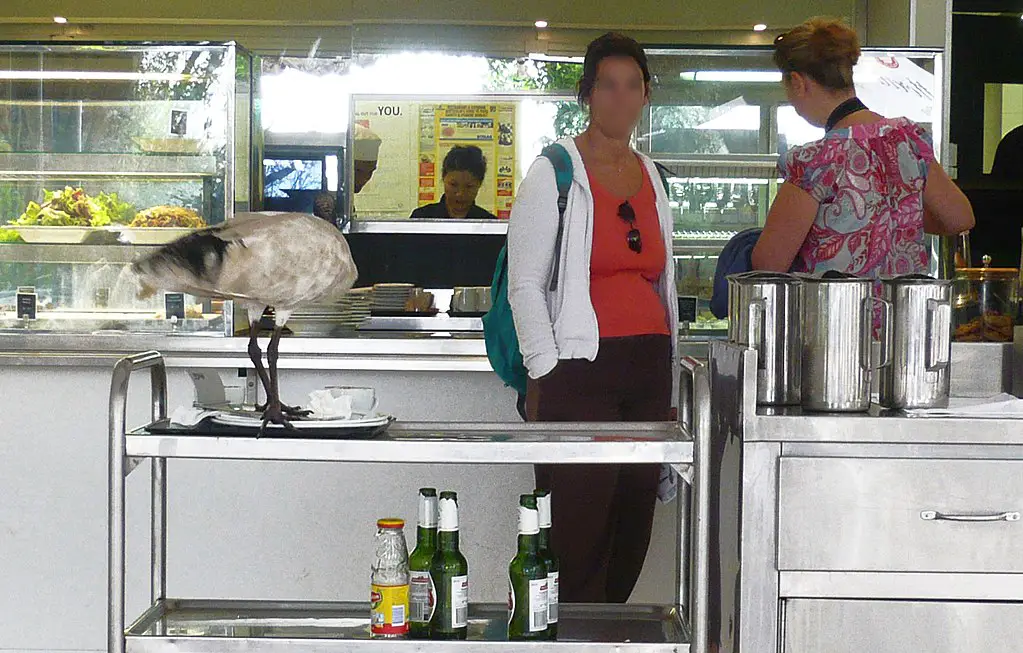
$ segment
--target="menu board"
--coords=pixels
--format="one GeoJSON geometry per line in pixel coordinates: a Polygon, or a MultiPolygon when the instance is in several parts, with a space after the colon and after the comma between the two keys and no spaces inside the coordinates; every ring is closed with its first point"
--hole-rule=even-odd
{"type": "Polygon", "coordinates": [[[426,102],[356,99],[353,114],[355,122],[371,130],[381,141],[377,170],[370,181],[354,199],[359,219],[383,218],[388,219],[407,218],[415,208],[440,201],[444,191],[443,160],[452,147],[472,145],[481,149],[487,162],[487,172],[475,203],[502,219],[509,218],[515,190],[516,168],[516,105],[511,103],[463,102],[426,102]]]}

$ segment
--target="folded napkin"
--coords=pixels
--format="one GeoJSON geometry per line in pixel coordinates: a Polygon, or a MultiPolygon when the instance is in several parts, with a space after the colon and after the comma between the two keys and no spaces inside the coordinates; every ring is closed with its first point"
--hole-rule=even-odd
{"type": "Polygon", "coordinates": [[[199,424],[200,422],[208,417],[215,415],[219,411],[207,410],[190,406],[179,406],[170,414],[170,422],[173,424],[188,427],[193,427],[199,424]]]}
{"type": "Polygon", "coordinates": [[[1002,393],[991,397],[983,398],[951,398],[947,408],[906,410],[906,414],[915,417],[955,417],[996,418],[1023,418],[1023,400],[1010,394],[1002,393]]]}
{"type": "Polygon", "coordinates": [[[353,400],[350,395],[334,396],[330,390],[317,390],[310,393],[307,408],[312,412],[312,416],[319,419],[331,419],[344,420],[351,419],[353,414],[353,400]]]}

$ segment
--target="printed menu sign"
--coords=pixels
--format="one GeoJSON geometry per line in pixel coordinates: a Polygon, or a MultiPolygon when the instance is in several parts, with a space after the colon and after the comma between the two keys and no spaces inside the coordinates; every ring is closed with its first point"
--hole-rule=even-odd
{"type": "Polygon", "coordinates": [[[516,105],[512,103],[462,102],[418,102],[399,99],[378,99],[367,98],[354,100],[353,120],[381,139],[377,168],[370,181],[353,199],[359,219],[405,219],[417,207],[439,202],[444,193],[443,160],[452,147],[472,145],[481,149],[487,162],[487,172],[475,203],[501,218],[509,218],[515,191],[516,167],[516,105]]]}

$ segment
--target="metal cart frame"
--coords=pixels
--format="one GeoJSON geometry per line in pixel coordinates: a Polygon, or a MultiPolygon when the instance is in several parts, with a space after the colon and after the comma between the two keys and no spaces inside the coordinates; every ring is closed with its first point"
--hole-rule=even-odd
{"type": "MultiPolygon", "coordinates": [[[[109,405],[109,558],[107,635],[108,653],[171,651],[209,652],[216,651],[336,653],[358,651],[430,651],[460,646],[466,650],[507,651],[619,651],[651,653],[707,652],[709,477],[705,461],[710,449],[710,383],[706,366],[691,358],[683,361],[682,396],[679,423],[619,424],[532,424],[397,423],[383,439],[355,441],[158,435],[126,429],[127,392],[132,372],[150,370],[152,422],[167,418],[167,379],[164,358],[152,350],[122,359],[114,366],[109,405]],[[489,464],[578,462],[669,463],[679,475],[677,552],[675,582],[677,602],[668,606],[563,606],[562,618],[580,623],[598,640],[525,643],[480,639],[459,643],[405,640],[368,640],[361,628],[337,637],[273,636],[257,633],[191,636],[168,632],[166,620],[175,610],[195,614],[271,614],[294,618],[369,617],[365,603],[214,601],[171,599],[167,593],[167,462],[169,458],[284,461],[485,463],[489,464]],[[125,546],[125,479],[148,457],[152,466],[151,494],[150,607],[129,628],[125,629],[125,546]],[[636,641],[621,633],[629,624],[642,622],[662,633],[661,641],[636,641]],[[601,641],[601,633],[619,633],[601,641]]],[[[470,605],[470,616],[490,623],[505,620],[505,606],[470,605]]]]}

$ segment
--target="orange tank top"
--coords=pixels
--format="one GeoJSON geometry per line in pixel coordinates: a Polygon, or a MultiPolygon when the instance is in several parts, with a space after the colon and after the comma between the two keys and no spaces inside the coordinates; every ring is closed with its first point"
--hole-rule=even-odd
{"type": "Polygon", "coordinates": [[[639,192],[628,200],[636,216],[635,227],[641,233],[642,251],[636,254],[628,245],[628,234],[633,227],[619,216],[619,207],[627,200],[615,196],[605,189],[590,175],[589,180],[594,202],[593,237],[590,272],[592,303],[596,313],[600,338],[610,338],[649,335],[670,335],[666,308],[661,299],[657,286],[664,272],[667,254],[657,213],[655,192],[645,166],[643,166],[644,180],[639,192]]]}

